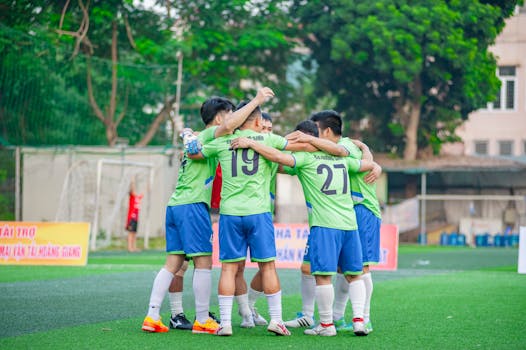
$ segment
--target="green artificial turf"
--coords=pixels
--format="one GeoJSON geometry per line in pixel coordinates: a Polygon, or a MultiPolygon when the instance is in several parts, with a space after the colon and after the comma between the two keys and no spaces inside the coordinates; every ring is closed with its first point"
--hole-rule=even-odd
{"type": "MultiPolygon", "coordinates": [[[[261,327],[253,329],[242,329],[237,326],[241,321],[235,306],[233,312],[234,335],[230,337],[218,337],[210,335],[194,335],[186,331],[173,331],[163,334],[150,334],[142,332],[140,328],[147,306],[152,281],[164,260],[163,252],[144,252],[136,255],[116,252],[91,254],[87,268],[0,266],[0,297],[2,328],[0,332],[0,349],[154,349],[169,348],[192,349],[310,349],[320,346],[329,349],[351,348],[374,349],[524,349],[526,344],[526,275],[517,275],[517,249],[421,249],[400,247],[399,270],[395,272],[373,272],[375,287],[372,304],[373,333],[366,337],[362,337],[341,333],[334,337],[315,337],[303,335],[301,330],[292,330],[292,337],[276,337],[261,327]]],[[[283,294],[283,315],[285,319],[291,318],[302,308],[299,294],[299,272],[295,270],[279,270],[283,294]]],[[[185,278],[185,311],[193,319],[193,300],[191,290],[191,278],[185,278]]],[[[266,302],[263,297],[257,304],[262,315],[268,316],[266,302]]],[[[217,312],[217,295],[211,297],[211,310],[217,312]]],[[[169,316],[169,309],[165,302],[162,315],[166,322],[169,316]]],[[[216,286],[219,270],[214,269],[213,278],[216,286]]],[[[246,271],[247,281],[253,275],[254,269],[246,271]]],[[[350,306],[346,316],[350,319],[350,306]]]]}

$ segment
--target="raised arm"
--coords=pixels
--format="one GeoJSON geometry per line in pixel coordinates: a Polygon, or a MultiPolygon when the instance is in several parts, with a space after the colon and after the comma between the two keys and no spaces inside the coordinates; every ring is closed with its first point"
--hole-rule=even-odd
{"type": "Polygon", "coordinates": [[[243,124],[248,116],[252,113],[254,109],[265,102],[267,98],[271,98],[274,96],[274,92],[268,87],[264,87],[259,89],[256,96],[247,104],[240,109],[231,114],[228,118],[224,118],[221,125],[215,130],[215,138],[217,138],[224,135],[233,133],[235,130],[237,128],[243,124]]]}
{"type": "Polygon", "coordinates": [[[242,137],[233,140],[231,144],[231,149],[246,148],[251,148],[262,156],[270,161],[275,162],[279,164],[291,167],[295,166],[295,160],[293,156],[289,154],[284,153],[274,148],[265,145],[254,140],[242,137]]]}
{"type": "MultiPolygon", "coordinates": [[[[295,145],[298,144],[307,143],[313,146],[315,149],[320,150],[335,156],[340,156],[342,157],[350,155],[346,148],[331,141],[310,135],[304,133],[300,131],[295,131],[285,137],[289,142],[286,149],[295,151],[298,149],[294,149],[295,145]]],[[[314,150],[306,150],[309,151],[316,151],[314,150]]]]}

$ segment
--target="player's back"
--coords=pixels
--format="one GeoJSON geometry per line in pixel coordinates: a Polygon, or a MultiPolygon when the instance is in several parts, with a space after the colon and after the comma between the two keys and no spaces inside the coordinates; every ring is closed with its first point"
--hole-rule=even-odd
{"type": "Polygon", "coordinates": [[[275,148],[285,148],[286,140],[278,135],[270,134],[263,134],[250,130],[238,130],[232,135],[226,135],[204,145],[202,152],[207,157],[216,157],[221,165],[223,182],[221,192],[220,214],[243,216],[271,212],[269,187],[272,167],[272,163],[251,149],[243,149],[231,150],[230,145],[231,141],[238,137],[247,137],[275,148]]]}
{"type": "Polygon", "coordinates": [[[317,226],[348,230],[353,230],[357,229],[356,220],[350,195],[350,184],[348,172],[357,170],[360,166],[359,161],[346,157],[337,157],[321,152],[307,153],[309,152],[295,152],[294,156],[296,160],[296,166],[293,168],[284,168],[288,173],[297,175],[302,186],[308,210],[310,227],[317,226]]]}

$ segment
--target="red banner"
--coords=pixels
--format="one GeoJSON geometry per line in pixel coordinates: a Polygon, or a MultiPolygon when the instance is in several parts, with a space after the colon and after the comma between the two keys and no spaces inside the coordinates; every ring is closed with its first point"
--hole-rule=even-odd
{"type": "MultiPolygon", "coordinates": [[[[277,255],[276,264],[276,268],[299,268],[303,260],[305,246],[309,232],[309,226],[306,224],[274,224],[275,230],[276,251],[277,255]]],[[[398,230],[396,225],[381,225],[380,253],[380,264],[371,267],[371,269],[378,270],[397,270],[398,242],[398,230]]],[[[219,254],[218,231],[218,224],[214,222],[213,227],[214,234],[213,237],[213,267],[220,267],[219,254]]],[[[246,267],[257,267],[257,263],[252,263],[247,259],[246,267]]]]}

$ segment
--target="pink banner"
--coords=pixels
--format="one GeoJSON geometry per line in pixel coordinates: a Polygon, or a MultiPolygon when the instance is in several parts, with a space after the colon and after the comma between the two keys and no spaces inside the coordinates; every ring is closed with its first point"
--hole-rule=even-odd
{"type": "MultiPolygon", "coordinates": [[[[299,268],[303,261],[303,257],[305,246],[309,232],[309,228],[307,224],[274,224],[277,256],[276,265],[277,268],[299,268]]],[[[380,259],[380,263],[370,269],[379,270],[397,270],[398,240],[398,230],[396,225],[381,225],[380,259]]],[[[213,227],[214,234],[213,237],[213,267],[220,267],[219,254],[218,231],[218,224],[214,222],[213,227]]],[[[257,267],[257,263],[252,263],[247,259],[246,267],[257,267]]]]}

